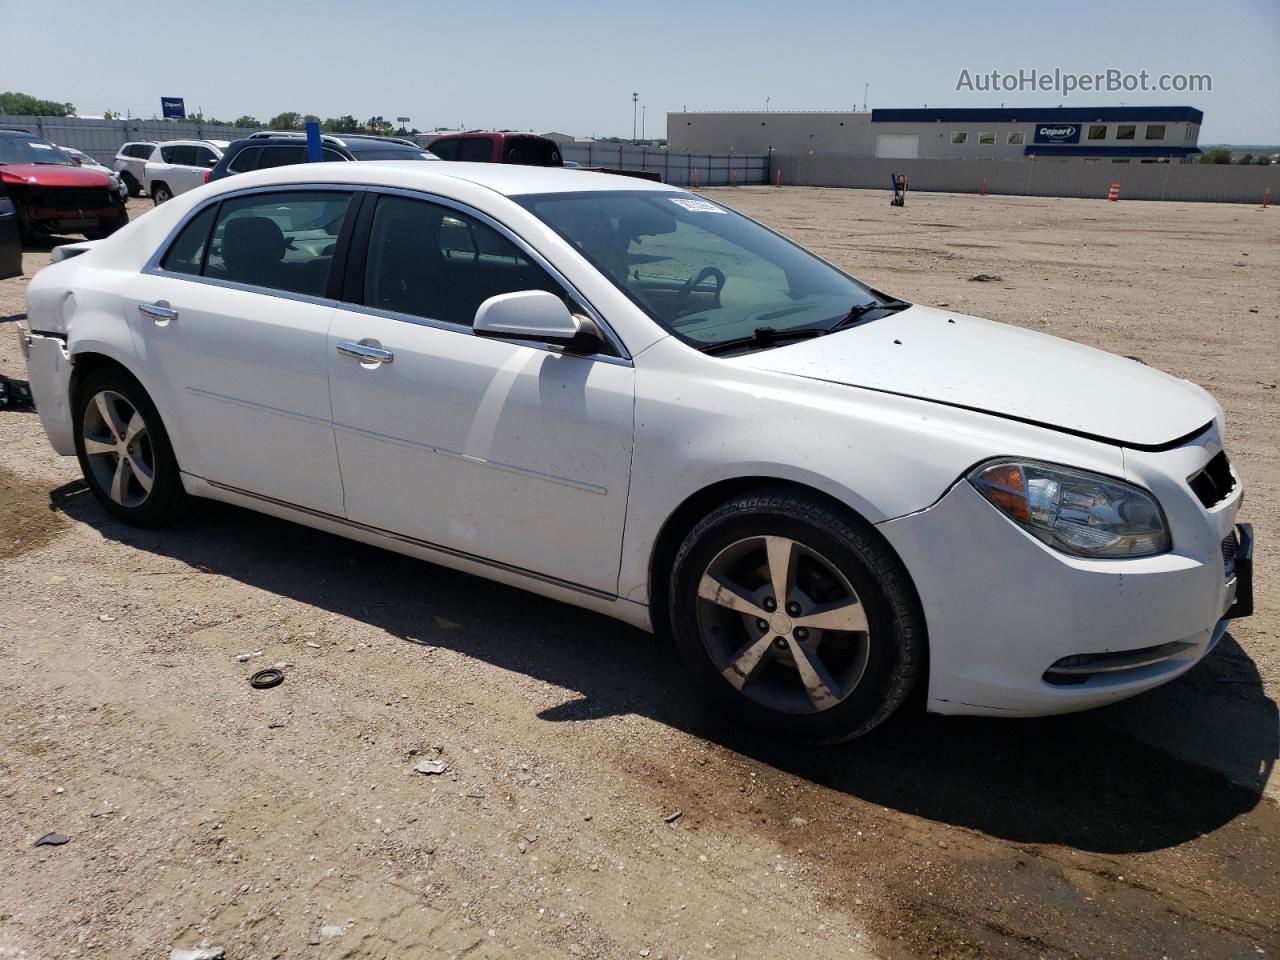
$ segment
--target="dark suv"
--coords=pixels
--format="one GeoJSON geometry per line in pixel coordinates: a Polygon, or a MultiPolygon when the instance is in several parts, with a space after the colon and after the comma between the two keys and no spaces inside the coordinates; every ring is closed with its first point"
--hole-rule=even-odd
{"type": "MultiPolygon", "coordinates": [[[[233,142],[226,148],[221,159],[205,179],[209,182],[242,172],[307,162],[307,146],[305,134],[263,131],[233,142]]],[[[323,134],[322,139],[324,161],[433,160],[438,159],[410,140],[398,138],[355,134],[323,134]]]]}

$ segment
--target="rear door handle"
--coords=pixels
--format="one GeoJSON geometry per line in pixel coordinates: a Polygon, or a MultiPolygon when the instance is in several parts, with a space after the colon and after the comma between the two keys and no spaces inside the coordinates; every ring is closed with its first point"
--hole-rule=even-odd
{"type": "Polygon", "coordinates": [[[161,300],[154,303],[138,303],[138,310],[142,315],[151,319],[158,325],[165,325],[178,317],[178,311],[170,306],[169,301],[161,300]]]}
{"type": "Polygon", "coordinates": [[[364,366],[373,366],[391,363],[394,358],[393,352],[382,348],[376,341],[368,340],[357,343],[353,342],[339,342],[336,346],[336,350],[340,354],[358,359],[364,366]]]}

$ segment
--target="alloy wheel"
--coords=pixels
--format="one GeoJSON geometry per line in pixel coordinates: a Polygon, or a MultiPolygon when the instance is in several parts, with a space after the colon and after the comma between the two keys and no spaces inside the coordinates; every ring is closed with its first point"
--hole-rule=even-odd
{"type": "Polygon", "coordinates": [[[801,542],[780,536],[759,536],[737,541],[720,551],[708,565],[699,582],[697,616],[701,639],[719,674],[743,695],[772,710],[795,715],[827,711],[844,701],[856,689],[866,669],[871,639],[866,611],[849,579],[829,559],[801,542]]]}
{"type": "Polygon", "coordinates": [[[141,414],[127,398],[115,391],[103,390],[92,396],[86,405],[82,425],[82,436],[86,458],[95,481],[111,500],[124,507],[134,508],[142,505],[151,494],[155,476],[155,454],[147,426],[141,414]]]}

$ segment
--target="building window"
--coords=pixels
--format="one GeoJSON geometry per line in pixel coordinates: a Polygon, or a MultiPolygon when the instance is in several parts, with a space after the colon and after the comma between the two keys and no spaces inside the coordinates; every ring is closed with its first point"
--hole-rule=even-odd
{"type": "Polygon", "coordinates": [[[1164,140],[1166,128],[1163,124],[1160,125],[1150,124],[1146,126],[1145,137],[1146,140],[1164,140]]]}
{"type": "Polygon", "coordinates": [[[1008,133],[1007,143],[1011,145],[1020,145],[1024,143],[1024,134],[1020,131],[1016,131],[1008,133]]]}
{"type": "Polygon", "coordinates": [[[951,135],[951,144],[965,144],[967,140],[967,132],[963,131],[953,131],[951,135]]]}
{"type": "Polygon", "coordinates": [[[1088,140],[1105,140],[1107,136],[1107,125],[1102,124],[1089,125],[1088,134],[1088,140]]]}
{"type": "Polygon", "coordinates": [[[979,132],[978,136],[980,145],[994,145],[996,142],[996,134],[993,132],[979,132]]]}
{"type": "Polygon", "coordinates": [[[1126,158],[1113,158],[1111,162],[1117,164],[1127,164],[1131,161],[1126,158]]]}
{"type": "Polygon", "coordinates": [[[1136,135],[1136,125],[1120,125],[1117,127],[1116,140],[1134,140],[1136,135]]]}

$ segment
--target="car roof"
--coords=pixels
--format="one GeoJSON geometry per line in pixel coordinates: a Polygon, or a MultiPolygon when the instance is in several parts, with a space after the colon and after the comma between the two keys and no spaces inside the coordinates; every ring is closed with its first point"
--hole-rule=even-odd
{"type": "Polygon", "coordinates": [[[685,192],[675,187],[637,178],[564,168],[447,161],[436,162],[384,160],[358,163],[335,162],[291,165],[250,172],[217,181],[227,192],[248,187],[313,183],[338,183],[430,190],[450,181],[466,181],[489,189],[504,196],[551,193],[582,193],[612,191],[644,191],[685,192]]]}

